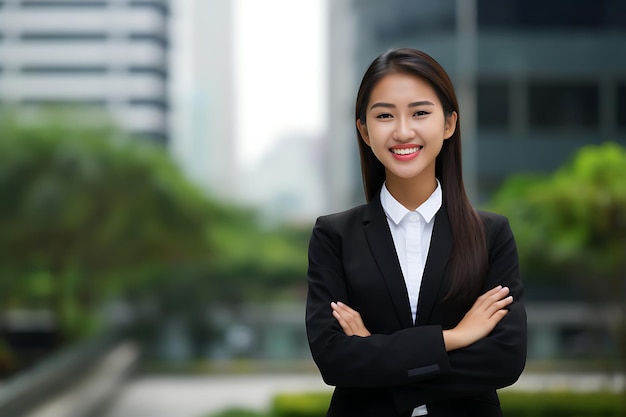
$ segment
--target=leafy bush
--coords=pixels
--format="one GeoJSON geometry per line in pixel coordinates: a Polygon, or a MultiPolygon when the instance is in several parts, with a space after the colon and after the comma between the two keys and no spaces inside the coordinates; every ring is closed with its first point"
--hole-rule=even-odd
{"type": "Polygon", "coordinates": [[[294,394],[288,393],[279,394],[274,397],[272,404],[272,416],[279,417],[319,417],[325,415],[330,401],[330,394],[325,392],[317,393],[298,393],[294,394]]]}
{"type": "Polygon", "coordinates": [[[259,412],[246,409],[238,408],[232,408],[225,410],[216,414],[213,414],[206,417],[268,417],[266,413],[259,412]]]}
{"type": "Polygon", "coordinates": [[[605,392],[581,393],[569,392],[511,392],[507,391],[499,394],[504,415],[509,417],[626,417],[626,402],[621,393],[605,392]]]}
{"type": "MultiPolygon", "coordinates": [[[[504,416],[509,417],[626,417],[626,401],[621,393],[609,392],[598,392],[582,393],[565,391],[561,392],[529,392],[505,391],[499,393],[504,416]]],[[[221,413],[212,415],[211,417],[324,417],[330,400],[330,393],[322,392],[316,393],[285,393],[279,394],[274,397],[270,411],[266,414],[240,409],[231,409],[221,413]]]]}

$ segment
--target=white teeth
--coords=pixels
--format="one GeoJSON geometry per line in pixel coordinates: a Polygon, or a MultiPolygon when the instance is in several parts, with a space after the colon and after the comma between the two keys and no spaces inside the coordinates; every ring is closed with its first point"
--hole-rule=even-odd
{"type": "Polygon", "coordinates": [[[417,152],[422,147],[412,147],[414,148],[410,148],[396,149],[395,148],[391,149],[391,152],[395,153],[393,154],[404,155],[411,154],[417,152]]]}

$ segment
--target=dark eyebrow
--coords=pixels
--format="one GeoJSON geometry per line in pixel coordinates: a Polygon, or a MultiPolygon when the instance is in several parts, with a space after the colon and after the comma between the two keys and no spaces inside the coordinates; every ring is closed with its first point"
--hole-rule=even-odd
{"type": "MultiPolygon", "coordinates": [[[[378,102],[373,104],[370,108],[370,110],[378,107],[387,108],[393,108],[397,107],[394,104],[381,102],[378,102]]],[[[408,106],[409,108],[424,105],[429,105],[433,106],[435,104],[427,100],[422,100],[424,101],[419,101],[411,103],[408,106]]]]}

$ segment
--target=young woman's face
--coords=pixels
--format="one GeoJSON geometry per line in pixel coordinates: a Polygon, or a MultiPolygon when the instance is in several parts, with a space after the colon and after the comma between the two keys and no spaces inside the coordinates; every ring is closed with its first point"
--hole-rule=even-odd
{"type": "Polygon", "coordinates": [[[372,90],[366,110],[366,124],[357,121],[357,127],[365,143],[370,147],[377,158],[384,166],[388,183],[398,180],[433,180],[435,175],[435,161],[443,145],[443,141],[451,137],[455,130],[457,114],[446,117],[436,93],[429,83],[419,77],[402,73],[392,73],[383,77],[372,90]]]}

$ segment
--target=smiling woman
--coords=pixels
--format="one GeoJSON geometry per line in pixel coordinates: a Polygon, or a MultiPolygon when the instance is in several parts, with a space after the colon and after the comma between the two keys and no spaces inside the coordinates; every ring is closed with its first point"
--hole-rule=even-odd
{"type": "Polygon", "coordinates": [[[524,369],[526,357],[526,318],[523,287],[519,274],[516,244],[507,219],[498,214],[475,211],[467,198],[462,179],[459,108],[452,83],[444,69],[426,53],[406,48],[387,51],[374,60],[366,72],[357,93],[355,119],[367,204],[318,218],[310,237],[306,320],[307,334],[312,355],[326,384],[335,386],[327,416],[475,416],[496,417],[502,415],[496,390],[514,383],[524,369]]]}
{"type": "Polygon", "coordinates": [[[357,120],[357,126],[364,142],[380,162],[386,167],[386,187],[400,199],[402,204],[413,210],[426,200],[437,185],[434,174],[435,161],[441,150],[444,142],[455,132],[457,117],[457,113],[453,111],[445,114],[435,91],[426,80],[404,73],[393,73],[382,78],[370,93],[369,103],[364,118],[357,120]],[[416,164],[401,163],[394,163],[392,161],[407,162],[416,159],[416,164]]]}
{"type": "Polygon", "coordinates": [[[236,75],[237,122],[239,150],[238,160],[245,166],[253,164],[285,133],[304,132],[311,137],[323,131],[322,107],[325,97],[324,78],[326,61],[325,50],[325,26],[326,0],[312,0],[301,2],[286,0],[237,0],[235,9],[236,75]]]}

